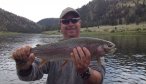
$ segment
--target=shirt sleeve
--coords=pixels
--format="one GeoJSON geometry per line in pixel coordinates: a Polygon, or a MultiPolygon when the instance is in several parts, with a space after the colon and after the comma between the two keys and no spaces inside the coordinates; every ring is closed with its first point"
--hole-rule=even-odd
{"type": "Polygon", "coordinates": [[[102,77],[102,83],[105,76],[106,71],[105,68],[105,62],[104,57],[102,57],[100,58],[96,61],[91,61],[90,65],[89,66],[90,68],[95,70],[101,73],[102,77]]]}
{"type": "Polygon", "coordinates": [[[20,80],[27,81],[32,81],[41,79],[43,76],[43,74],[47,74],[49,71],[49,69],[50,63],[48,62],[42,65],[41,66],[41,62],[39,58],[38,60],[37,57],[31,67],[27,70],[18,70],[17,68],[17,74],[20,80]]]}

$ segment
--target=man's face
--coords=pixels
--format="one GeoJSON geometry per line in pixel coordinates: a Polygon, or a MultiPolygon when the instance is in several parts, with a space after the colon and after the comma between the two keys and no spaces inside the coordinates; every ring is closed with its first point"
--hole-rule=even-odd
{"type": "Polygon", "coordinates": [[[79,17],[76,17],[72,14],[67,14],[60,20],[61,28],[61,33],[63,34],[64,38],[64,39],[75,38],[79,37],[80,36],[80,32],[81,22],[79,17]]]}

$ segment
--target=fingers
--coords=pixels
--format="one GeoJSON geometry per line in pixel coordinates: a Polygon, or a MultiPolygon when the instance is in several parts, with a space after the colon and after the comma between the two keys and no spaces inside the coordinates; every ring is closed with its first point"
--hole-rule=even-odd
{"type": "Polygon", "coordinates": [[[31,47],[30,46],[26,46],[24,49],[24,51],[26,54],[26,56],[29,56],[31,52],[31,47]]]}
{"type": "Polygon", "coordinates": [[[76,66],[77,66],[77,62],[75,58],[75,55],[72,53],[74,52],[70,53],[71,58],[75,65],[76,66]]]}
{"type": "Polygon", "coordinates": [[[12,57],[13,59],[17,59],[17,53],[15,52],[13,52],[12,57]]]}
{"type": "Polygon", "coordinates": [[[72,53],[70,54],[73,61],[78,72],[82,72],[86,69],[87,69],[90,63],[90,59],[91,57],[90,53],[88,49],[84,47],[83,48],[79,47],[75,47],[77,48],[74,48],[72,53]]]}
{"type": "Polygon", "coordinates": [[[28,59],[30,60],[28,61],[30,65],[34,62],[35,58],[34,54],[32,53],[31,53],[28,59]]]}
{"type": "Polygon", "coordinates": [[[30,54],[31,47],[27,46],[25,47],[23,47],[18,49],[14,52],[13,53],[12,58],[13,56],[13,59],[17,61],[18,60],[27,60],[30,54]]]}
{"type": "Polygon", "coordinates": [[[86,60],[86,56],[83,51],[81,47],[77,47],[78,54],[80,58],[80,61],[81,59],[84,63],[86,60]]]}
{"type": "Polygon", "coordinates": [[[90,59],[85,61],[88,65],[89,64],[91,59],[91,55],[89,51],[86,47],[83,47],[83,49],[85,53],[86,59],[90,59]]]}
{"type": "Polygon", "coordinates": [[[76,48],[74,48],[73,51],[73,53],[75,64],[77,67],[80,67],[80,57],[76,48]]]}

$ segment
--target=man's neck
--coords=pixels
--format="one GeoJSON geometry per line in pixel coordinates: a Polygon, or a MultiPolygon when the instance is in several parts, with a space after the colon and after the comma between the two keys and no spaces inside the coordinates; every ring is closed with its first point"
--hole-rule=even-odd
{"type": "Polygon", "coordinates": [[[79,38],[79,36],[75,37],[73,36],[69,36],[71,37],[65,37],[63,38],[64,40],[74,38],[79,38]]]}

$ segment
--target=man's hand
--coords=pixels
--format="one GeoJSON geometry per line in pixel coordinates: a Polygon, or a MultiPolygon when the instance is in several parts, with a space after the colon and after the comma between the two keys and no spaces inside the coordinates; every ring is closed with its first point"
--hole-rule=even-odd
{"type": "MultiPolygon", "coordinates": [[[[82,47],[76,47],[78,48],[74,48],[72,54],[71,52],[71,57],[75,65],[76,69],[78,73],[84,73],[86,69],[87,70],[88,69],[91,59],[91,55],[90,51],[86,48],[85,47],[81,48],[82,47]]],[[[95,70],[90,68],[90,76],[87,80],[83,81],[86,83],[84,84],[101,84],[102,77],[101,72],[95,70]]],[[[100,57],[104,55],[105,53],[104,49],[102,48],[104,47],[99,46],[97,49],[97,57],[100,57]]]]}
{"type": "Polygon", "coordinates": [[[32,64],[35,58],[34,54],[29,51],[31,51],[31,47],[27,46],[25,47],[21,47],[23,48],[18,49],[14,52],[13,53],[12,57],[16,62],[16,64],[17,68],[21,70],[22,68],[22,70],[26,70],[29,69],[29,68],[32,64]]]}
{"type": "MultiPolygon", "coordinates": [[[[87,48],[83,47],[84,48],[78,47],[76,48],[74,48],[72,54],[71,52],[71,57],[73,61],[78,72],[81,73],[85,71],[85,69],[86,71],[90,63],[91,58],[91,54],[89,50],[87,48]]],[[[104,49],[100,46],[97,48],[97,58],[104,55],[105,53],[104,49]]]]}
{"type": "Polygon", "coordinates": [[[85,72],[83,71],[87,70],[88,67],[90,63],[91,57],[91,55],[88,49],[84,47],[83,48],[79,47],[75,48],[74,47],[72,54],[71,52],[71,57],[75,65],[77,72],[80,73],[85,72]]]}

